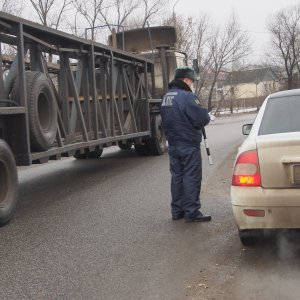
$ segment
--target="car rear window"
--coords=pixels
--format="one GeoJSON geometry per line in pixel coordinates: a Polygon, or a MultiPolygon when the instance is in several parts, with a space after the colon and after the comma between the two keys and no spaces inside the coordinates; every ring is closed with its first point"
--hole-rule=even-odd
{"type": "Polygon", "coordinates": [[[295,132],[300,131],[300,95],[298,96],[293,96],[278,98],[272,98],[268,100],[262,120],[258,135],[263,135],[279,133],[291,132],[295,132]]]}

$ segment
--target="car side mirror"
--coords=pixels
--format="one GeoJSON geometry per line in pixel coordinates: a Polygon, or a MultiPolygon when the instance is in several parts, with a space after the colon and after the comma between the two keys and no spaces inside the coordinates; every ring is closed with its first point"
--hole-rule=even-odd
{"type": "Polygon", "coordinates": [[[253,124],[244,124],[242,128],[242,131],[243,135],[249,135],[250,132],[252,128],[253,124]]]}

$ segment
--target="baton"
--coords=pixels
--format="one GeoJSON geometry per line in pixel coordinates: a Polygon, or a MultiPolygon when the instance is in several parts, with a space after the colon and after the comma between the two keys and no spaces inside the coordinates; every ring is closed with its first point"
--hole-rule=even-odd
{"type": "Polygon", "coordinates": [[[208,158],[210,166],[211,165],[213,164],[212,159],[210,153],[209,145],[207,141],[207,138],[205,129],[203,126],[202,131],[202,132],[204,140],[205,145],[208,158]]]}

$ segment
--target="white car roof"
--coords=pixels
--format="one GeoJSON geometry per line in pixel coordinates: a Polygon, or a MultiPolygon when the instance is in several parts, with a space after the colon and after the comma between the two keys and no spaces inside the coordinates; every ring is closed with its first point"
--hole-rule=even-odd
{"type": "Polygon", "coordinates": [[[289,90],[281,91],[277,92],[270,95],[269,98],[288,97],[286,96],[295,96],[299,95],[300,97],[300,89],[291,89],[293,90],[289,90]]]}

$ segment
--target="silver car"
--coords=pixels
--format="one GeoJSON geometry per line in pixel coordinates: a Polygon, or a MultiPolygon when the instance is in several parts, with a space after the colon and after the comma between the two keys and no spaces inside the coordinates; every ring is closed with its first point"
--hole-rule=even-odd
{"type": "Polygon", "coordinates": [[[300,228],[300,89],[296,89],[272,94],[267,97],[260,109],[253,124],[244,124],[243,133],[249,135],[240,147],[235,161],[232,179],[231,194],[231,203],[241,242],[246,245],[256,243],[263,235],[263,229],[285,229],[300,228]]]}

